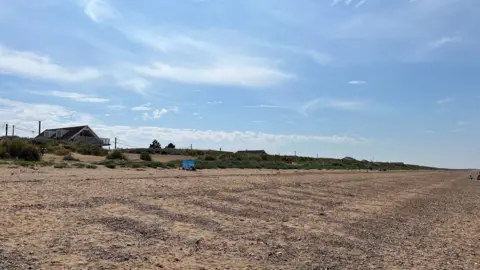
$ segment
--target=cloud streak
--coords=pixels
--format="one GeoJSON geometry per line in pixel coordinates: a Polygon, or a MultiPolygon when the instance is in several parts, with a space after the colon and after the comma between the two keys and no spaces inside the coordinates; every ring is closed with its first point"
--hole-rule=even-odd
{"type": "Polygon", "coordinates": [[[32,91],[33,94],[46,96],[62,98],[68,99],[79,102],[92,103],[104,103],[109,101],[109,99],[96,97],[88,96],[84,94],[72,92],[52,91],[42,92],[36,91],[32,91]]]}
{"type": "Polygon", "coordinates": [[[356,100],[342,100],[326,98],[318,98],[304,104],[300,107],[299,112],[304,115],[308,115],[310,113],[319,109],[325,108],[329,109],[349,111],[357,111],[366,109],[366,104],[364,101],[356,100]]]}
{"type": "Polygon", "coordinates": [[[244,106],[247,108],[279,108],[279,106],[273,105],[263,104],[259,104],[261,105],[254,105],[244,106]]]}
{"type": "Polygon", "coordinates": [[[188,84],[200,84],[233,86],[237,85],[251,87],[260,87],[274,85],[286,80],[294,79],[295,75],[284,73],[273,68],[250,65],[243,65],[239,66],[231,65],[219,65],[191,67],[173,66],[163,63],[157,62],[150,66],[140,66],[135,68],[136,73],[154,78],[168,80],[188,84]]]}
{"type": "Polygon", "coordinates": [[[366,81],[358,80],[351,80],[353,81],[349,81],[348,84],[356,85],[360,85],[367,84],[367,83],[366,81]]]}
{"type": "Polygon", "coordinates": [[[148,104],[145,104],[137,106],[131,108],[132,111],[150,111],[153,109],[149,106],[151,106],[151,103],[146,103],[148,104]]]}
{"type": "Polygon", "coordinates": [[[462,40],[462,39],[458,37],[446,37],[444,36],[437,40],[430,42],[429,45],[432,49],[437,49],[444,46],[449,43],[454,43],[463,41],[462,40]]]}
{"type": "Polygon", "coordinates": [[[454,99],[450,97],[447,97],[436,101],[436,104],[441,105],[445,105],[445,104],[453,102],[454,99]]]}
{"type": "Polygon", "coordinates": [[[101,72],[96,69],[90,68],[83,68],[77,69],[64,67],[54,63],[46,56],[39,55],[31,52],[20,51],[8,48],[0,44],[0,73],[25,77],[62,82],[80,82],[94,79],[101,76],[101,72]]]}

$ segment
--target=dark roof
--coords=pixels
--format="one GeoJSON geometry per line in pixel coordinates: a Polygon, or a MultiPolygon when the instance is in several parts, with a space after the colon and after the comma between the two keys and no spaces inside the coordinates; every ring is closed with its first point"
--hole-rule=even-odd
{"type": "MultiPolygon", "coordinates": [[[[49,129],[48,129],[44,131],[37,136],[37,138],[45,136],[44,135],[45,131],[49,131],[64,130],[68,130],[61,138],[57,138],[61,140],[66,140],[70,138],[74,135],[81,131],[84,128],[88,126],[86,125],[82,126],[68,127],[63,128],[49,129]]],[[[54,134],[50,137],[54,137],[55,136],[54,134]]]]}

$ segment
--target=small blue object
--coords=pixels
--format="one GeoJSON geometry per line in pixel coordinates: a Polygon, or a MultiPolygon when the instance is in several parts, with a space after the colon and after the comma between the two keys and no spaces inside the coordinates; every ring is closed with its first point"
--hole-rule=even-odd
{"type": "Polygon", "coordinates": [[[182,163],[182,169],[186,170],[190,170],[195,169],[195,160],[183,160],[182,163]]]}

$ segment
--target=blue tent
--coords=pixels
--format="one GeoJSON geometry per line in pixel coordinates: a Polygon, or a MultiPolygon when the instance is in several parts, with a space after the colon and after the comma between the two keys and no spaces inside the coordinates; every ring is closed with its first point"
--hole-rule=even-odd
{"type": "Polygon", "coordinates": [[[182,163],[182,169],[186,170],[190,170],[195,169],[195,160],[183,160],[182,163]]]}

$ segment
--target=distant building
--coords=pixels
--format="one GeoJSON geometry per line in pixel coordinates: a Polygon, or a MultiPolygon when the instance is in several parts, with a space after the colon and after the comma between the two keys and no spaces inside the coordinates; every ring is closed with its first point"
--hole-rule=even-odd
{"type": "Polygon", "coordinates": [[[101,138],[87,125],[84,126],[68,127],[48,129],[39,134],[35,139],[37,141],[46,139],[80,142],[93,145],[100,146],[110,146],[110,138],[101,138]]]}

